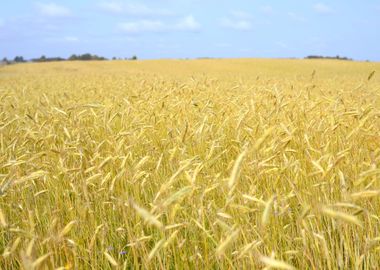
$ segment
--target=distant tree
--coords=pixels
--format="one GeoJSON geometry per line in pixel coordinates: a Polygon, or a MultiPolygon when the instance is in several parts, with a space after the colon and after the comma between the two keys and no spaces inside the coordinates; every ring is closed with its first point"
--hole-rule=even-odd
{"type": "Polygon", "coordinates": [[[3,63],[8,64],[9,64],[9,62],[7,58],[5,56],[2,60],[3,63]]]}
{"type": "Polygon", "coordinates": [[[26,62],[22,56],[17,56],[14,58],[14,62],[19,63],[26,62]]]}
{"type": "Polygon", "coordinates": [[[46,56],[42,55],[40,58],[32,59],[30,60],[33,62],[46,62],[47,60],[46,56]]]}
{"type": "Polygon", "coordinates": [[[74,54],[72,55],[67,59],[71,61],[78,60],[78,56],[74,54]]]}
{"type": "Polygon", "coordinates": [[[87,53],[85,54],[84,54],[80,56],[80,60],[86,60],[84,61],[88,60],[92,60],[93,58],[91,54],[87,53]]]}
{"type": "Polygon", "coordinates": [[[312,55],[310,55],[304,58],[309,59],[328,59],[345,60],[352,61],[352,59],[347,57],[342,57],[338,55],[334,56],[336,57],[328,56],[312,55]]]}
{"type": "Polygon", "coordinates": [[[117,58],[116,57],[112,57],[112,60],[117,60],[117,58]]]}
{"type": "Polygon", "coordinates": [[[30,60],[33,62],[46,62],[61,61],[65,61],[66,59],[59,57],[47,57],[43,55],[39,58],[33,59],[30,60]]]}
{"type": "Polygon", "coordinates": [[[68,60],[71,61],[79,60],[83,61],[98,60],[107,60],[107,58],[98,56],[97,55],[93,55],[89,53],[87,53],[80,55],[76,55],[74,54],[70,56],[68,60]]]}
{"type": "Polygon", "coordinates": [[[133,55],[130,60],[137,60],[138,59],[136,55],[133,55]]]}

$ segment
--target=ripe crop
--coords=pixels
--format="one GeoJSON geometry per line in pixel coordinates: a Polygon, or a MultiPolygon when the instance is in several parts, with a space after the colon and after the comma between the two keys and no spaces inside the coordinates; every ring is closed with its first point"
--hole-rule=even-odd
{"type": "Polygon", "coordinates": [[[41,63],[0,67],[0,269],[127,269],[131,268],[156,269],[261,269],[265,267],[283,269],[372,269],[380,267],[380,84],[380,64],[323,60],[241,60],[183,60],[41,63]]]}

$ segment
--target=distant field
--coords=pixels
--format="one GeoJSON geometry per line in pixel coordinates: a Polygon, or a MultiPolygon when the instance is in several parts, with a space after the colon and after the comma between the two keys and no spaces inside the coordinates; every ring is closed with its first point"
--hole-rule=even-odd
{"type": "Polygon", "coordinates": [[[80,62],[25,64],[0,67],[0,269],[261,269],[265,267],[276,269],[380,269],[380,63],[315,60],[226,59],[222,60],[179,60],[80,62]]]}

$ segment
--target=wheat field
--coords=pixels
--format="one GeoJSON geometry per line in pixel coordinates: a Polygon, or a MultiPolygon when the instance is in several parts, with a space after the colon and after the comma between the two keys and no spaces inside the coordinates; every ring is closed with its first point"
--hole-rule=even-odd
{"type": "Polygon", "coordinates": [[[11,65],[0,69],[0,269],[373,269],[380,267],[380,63],[323,60],[205,59],[201,60],[166,60],[50,63],[11,65]]]}

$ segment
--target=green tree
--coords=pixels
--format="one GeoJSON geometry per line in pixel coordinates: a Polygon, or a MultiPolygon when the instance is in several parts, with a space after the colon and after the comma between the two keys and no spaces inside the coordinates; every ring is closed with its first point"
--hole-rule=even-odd
{"type": "Polygon", "coordinates": [[[14,62],[19,63],[25,62],[24,58],[21,56],[17,56],[14,58],[14,62]]]}
{"type": "Polygon", "coordinates": [[[68,60],[72,61],[77,60],[78,60],[78,56],[74,54],[70,56],[68,60]]]}

